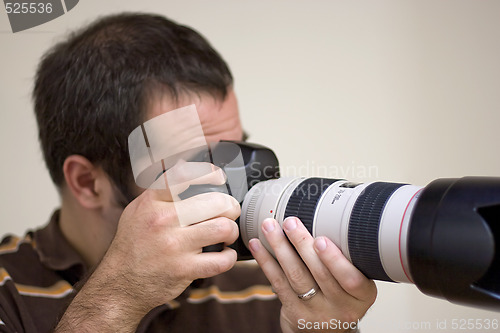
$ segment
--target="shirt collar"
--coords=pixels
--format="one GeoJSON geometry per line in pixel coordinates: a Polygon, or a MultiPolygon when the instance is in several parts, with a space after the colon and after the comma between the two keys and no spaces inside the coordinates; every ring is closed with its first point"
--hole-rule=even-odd
{"type": "Polygon", "coordinates": [[[50,269],[57,271],[65,271],[70,270],[77,272],[81,279],[86,272],[85,265],[82,258],[68,242],[62,233],[59,224],[60,211],[56,210],[52,215],[48,224],[44,227],[35,231],[33,236],[35,244],[35,248],[39,255],[41,262],[50,269]]]}

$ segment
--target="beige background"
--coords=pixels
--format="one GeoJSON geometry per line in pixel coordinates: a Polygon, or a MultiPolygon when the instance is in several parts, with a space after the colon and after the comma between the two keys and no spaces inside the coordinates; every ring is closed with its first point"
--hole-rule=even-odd
{"type": "MultiPolygon", "coordinates": [[[[158,12],[201,31],[225,57],[235,76],[244,126],[251,135],[250,140],[268,145],[276,151],[287,175],[315,175],[347,178],[360,181],[374,180],[401,181],[424,185],[437,177],[457,177],[467,175],[500,175],[500,156],[498,152],[500,113],[500,1],[455,0],[318,1],[201,1],[112,1],[82,0],[72,11],[56,20],[24,32],[12,34],[4,11],[0,9],[0,105],[1,185],[0,234],[11,232],[19,234],[46,221],[58,200],[39,153],[30,97],[33,76],[37,61],[45,50],[69,31],[101,15],[119,10],[158,12]]],[[[487,312],[454,305],[422,295],[414,286],[379,283],[379,298],[363,322],[363,332],[457,332],[450,329],[452,319],[500,319],[500,313],[487,312]],[[437,329],[436,322],[445,320],[448,329],[437,329]]]]}

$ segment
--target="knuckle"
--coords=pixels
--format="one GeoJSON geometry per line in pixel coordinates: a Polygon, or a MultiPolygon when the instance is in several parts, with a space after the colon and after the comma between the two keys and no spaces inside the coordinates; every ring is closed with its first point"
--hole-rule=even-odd
{"type": "Polygon", "coordinates": [[[150,213],[152,217],[148,221],[148,227],[155,228],[162,228],[166,226],[172,225],[172,223],[177,222],[178,218],[177,212],[174,207],[170,205],[166,207],[160,207],[153,209],[150,213]]]}
{"type": "Polygon", "coordinates": [[[220,259],[218,262],[218,270],[220,273],[225,272],[232,268],[236,261],[236,252],[233,250],[229,250],[223,257],[222,255],[220,259]]]}
{"type": "Polygon", "coordinates": [[[299,267],[295,267],[291,269],[288,272],[289,279],[293,282],[301,282],[306,281],[308,280],[305,272],[304,269],[303,269],[299,267]]]}
{"type": "Polygon", "coordinates": [[[202,276],[208,277],[209,276],[213,276],[222,273],[231,269],[234,264],[236,260],[236,256],[235,253],[231,255],[221,255],[216,258],[206,262],[202,270],[202,276]]]}
{"type": "Polygon", "coordinates": [[[234,224],[235,224],[232,220],[225,218],[219,218],[215,220],[215,232],[219,235],[224,238],[227,238],[231,236],[234,232],[234,224]]]}
{"type": "Polygon", "coordinates": [[[199,277],[207,277],[215,275],[218,273],[217,264],[217,262],[213,261],[208,261],[210,262],[206,262],[200,269],[201,269],[201,276],[199,277]]]}
{"type": "Polygon", "coordinates": [[[320,269],[316,270],[315,274],[316,274],[318,282],[323,281],[329,282],[332,278],[332,276],[331,274],[326,267],[321,267],[320,269]]]}
{"type": "Polygon", "coordinates": [[[181,246],[182,242],[176,237],[169,236],[171,237],[165,237],[163,240],[163,250],[170,255],[171,254],[178,252],[181,246]]]}
{"type": "Polygon", "coordinates": [[[344,287],[349,291],[351,292],[356,291],[362,288],[363,288],[365,282],[365,278],[359,275],[355,275],[357,276],[352,276],[347,279],[344,283],[344,287]]]}
{"type": "Polygon", "coordinates": [[[192,279],[193,275],[196,275],[193,273],[195,273],[192,267],[184,264],[184,261],[177,259],[178,260],[173,260],[172,267],[175,267],[175,270],[171,270],[167,272],[164,273],[167,277],[173,280],[182,280],[186,279],[188,280],[192,279]]]}
{"type": "Polygon", "coordinates": [[[300,233],[299,236],[298,234],[294,240],[296,247],[301,247],[308,243],[309,241],[312,237],[307,233],[300,233]]]}
{"type": "Polygon", "coordinates": [[[216,192],[211,195],[211,204],[213,204],[220,213],[222,213],[226,212],[231,213],[231,216],[237,213],[238,213],[239,216],[240,209],[239,205],[234,198],[227,194],[221,193],[216,192]]]}
{"type": "Polygon", "coordinates": [[[215,206],[218,210],[223,211],[227,204],[227,200],[226,195],[218,192],[215,192],[210,195],[210,203],[215,206]]]}
{"type": "Polygon", "coordinates": [[[327,256],[329,261],[335,264],[336,263],[338,263],[345,259],[344,255],[337,249],[338,250],[331,251],[327,256]]]}
{"type": "Polygon", "coordinates": [[[271,280],[274,291],[278,294],[280,294],[285,291],[287,284],[288,286],[288,281],[284,278],[280,277],[275,277],[272,281],[271,280]]]}
{"type": "Polygon", "coordinates": [[[214,234],[215,234],[226,243],[231,243],[235,241],[239,235],[238,225],[233,220],[226,218],[222,217],[214,220],[214,222],[212,230],[214,234]]]}
{"type": "Polygon", "coordinates": [[[237,200],[232,200],[232,205],[230,209],[228,210],[228,214],[232,217],[236,219],[241,213],[241,206],[235,201],[237,200]]]}

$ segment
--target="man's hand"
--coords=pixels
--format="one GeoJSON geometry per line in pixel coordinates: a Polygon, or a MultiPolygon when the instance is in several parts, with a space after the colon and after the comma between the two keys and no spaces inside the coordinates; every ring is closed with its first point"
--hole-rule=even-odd
{"type": "Polygon", "coordinates": [[[182,162],[171,169],[157,181],[167,182],[167,190],[147,190],[126,207],[120,219],[116,235],[102,261],[69,307],[58,327],[59,331],[98,332],[133,332],[144,315],[153,308],[174,299],[185,290],[193,280],[214,276],[230,269],[236,262],[236,252],[226,246],[222,252],[202,253],[202,247],[220,243],[231,245],[238,236],[238,228],[234,221],[240,214],[240,207],[238,202],[227,194],[219,193],[204,193],[182,200],[173,202],[179,193],[188,188],[190,184],[210,184],[219,185],[225,183],[225,176],[221,170],[207,163],[182,162]],[[207,169],[212,172],[200,172],[200,168],[207,169]]]}
{"type": "Polygon", "coordinates": [[[327,331],[350,332],[357,322],[374,302],[377,294],[375,283],[367,278],[347,260],[335,244],[325,237],[314,239],[303,225],[300,220],[294,217],[288,217],[283,224],[284,230],[290,242],[286,238],[278,222],[272,219],[265,220],[262,226],[263,233],[278,259],[276,261],[257,238],[250,240],[250,247],[253,255],[271,283],[282,303],[281,318],[281,325],[283,332],[312,331],[319,331],[313,324],[327,322],[330,329],[323,329],[327,331]],[[315,287],[317,294],[308,299],[299,299],[298,295],[306,293],[315,287]]]}

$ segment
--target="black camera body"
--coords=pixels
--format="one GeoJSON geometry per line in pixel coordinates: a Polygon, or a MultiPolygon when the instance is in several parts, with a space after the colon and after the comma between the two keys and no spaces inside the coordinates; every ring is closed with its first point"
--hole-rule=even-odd
{"type": "MultiPolygon", "coordinates": [[[[260,182],[279,178],[280,176],[278,159],[272,150],[264,146],[252,143],[236,141],[220,141],[220,142],[209,145],[208,149],[190,158],[190,162],[209,162],[221,168],[226,174],[228,181],[223,185],[192,185],[185,191],[178,196],[183,199],[199,194],[210,192],[222,192],[233,196],[242,204],[249,189],[260,182]]],[[[237,241],[230,246],[238,253],[238,260],[249,260],[254,258],[243,241],[240,233],[237,241]]],[[[213,252],[222,250],[222,244],[216,244],[204,248],[204,252],[213,252]]],[[[239,218],[235,221],[239,226],[239,218]]]]}

